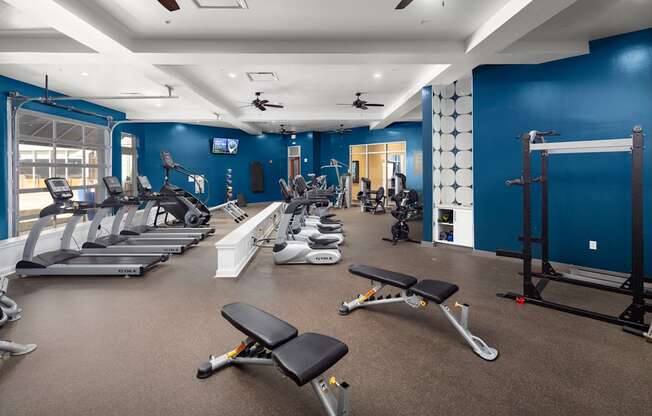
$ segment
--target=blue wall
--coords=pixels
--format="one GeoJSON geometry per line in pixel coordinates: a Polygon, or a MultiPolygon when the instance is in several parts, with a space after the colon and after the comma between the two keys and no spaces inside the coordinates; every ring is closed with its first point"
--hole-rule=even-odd
{"type": "MultiPolygon", "coordinates": [[[[563,135],[552,140],[571,140],[621,138],[629,136],[633,126],[639,124],[647,131],[645,155],[646,253],[651,253],[652,220],[650,213],[652,198],[652,116],[652,29],[591,42],[589,55],[538,65],[482,66],[474,71],[474,99],[475,245],[477,249],[493,251],[498,248],[520,249],[516,239],[521,230],[521,193],[518,187],[506,188],[504,180],[520,176],[520,144],[515,138],[518,134],[534,129],[542,130],[555,129],[563,135]]],[[[554,261],[620,271],[629,271],[631,267],[630,241],[631,215],[630,156],[626,154],[590,154],[586,155],[556,155],[551,158],[550,167],[551,256],[554,261]],[[590,251],[588,240],[598,240],[598,251],[590,251]]],[[[652,275],[652,259],[647,256],[646,273],[652,275]]]]}
{"type": "MultiPolygon", "coordinates": [[[[8,180],[7,153],[8,155],[7,141],[8,139],[7,134],[9,127],[7,124],[7,97],[10,92],[17,91],[26,96],[44,96],[44,89],[36,86],[5,77],[0,75],[0,149],[1,153],[0,162],[0,183],[3,184],[0,193],[0,239],[7,239],[9,218],[7,218],[7,212],[8,196],[6,185],[8,180]]],[[[34,103],[30,103],[23,107],[32,110],[72,119],[106,126],[106,119],[78,114],[34,103]]],[[[78,108],[110,116],[117,120],[121,120],[125,118],[125,114],[111,109],[90,103],[81,101],[68,101],[64,104],[73,105],[78,108]]],[[[63,95],[56,92],[50,91],[50,95],[55,96],[59,96],[63,95]]],[[[119,159],[119,150],[117,158],[119,159]]]]}
{"type": "MultiPolygon", "coordinates": [[[[233,171],[233,180],[234,196],[243,191],[248,202],[279,200],[281,196],[277,180],[287,175],[287,160],[286,156],[287,138],[277,134],[268,134],[256,136],[248,134],[240,130],[175,123],[148,123],[140,125],[128,125],[140,141],[139,166],[140,173],[149,177],[154,189],[161,187],[163,182],[163,170],[161,166],[160,150],[169,150],[175,161],[187,168],[205,175],[210,183],[210,195],[209,206],[214,206],[225,202],[226,170],[230,167],[233,171]],[[210,141],[215,137],[236,138],[240,140],[238,155],[215,155],[210,153],[210,141]],[[251,193],[249,167],[252,161],[263,162],[265,193],[251,193]]],[[[187,178],[177,173],[172,173],[170,182],[194,192],[194,184],[188,182],[187,178]]]]}
{"type": "MultiPolygon", "coordinates": [[[[423,189],[423,184],[421,167],[415,168],[415,155],[422,152],[422,137],[421,132],[422,128],[420,122],[399,122],[391,125],[384,129],[371,130],[367,127],[354,128],[349,132],[343,134],[335,133],[320,133],[319,144],[319,152],[320,166],[329,164],[329,160],[334,158],[348,165],[349,161],[349,145],[381,143],[399,141],[407,141],[407,186],[421,193],[423,189]]],[[[328,171],[328,184],[337,183],[334,173],[328,171]]]]}
{"type": "MultiPolygon", "coordinates": [[[[297,133],[295,139],[292,139],[291,136],[286,136],[287,146],[301,146],[301,173],[307,178],[308,173],[314,173],[319,175],[319,158],[318,153],[319,147],[318,143],[320,133],[316,132],[304,132],[302,133],[297,133]]],[[[283,177],[287,177],[287,171],[286,173],[283,177]]]]}

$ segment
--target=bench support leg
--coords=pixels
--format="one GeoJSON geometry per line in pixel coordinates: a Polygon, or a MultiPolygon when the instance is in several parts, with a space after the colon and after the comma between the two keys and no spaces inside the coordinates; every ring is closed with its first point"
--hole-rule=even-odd
{"type": "Polygon", "coordinates": [[[349,390],[349,386],[346,382],[338,383],[333,376],[327,383],[325,380],[323,375],[312,380],[311,385],[329,416],[348,416],[349,390]],[[337,388],[338,392],[336,395],[331,386],[337,388]]]}
{"type": "Polygon", "coordinates": [[[15,356],[24,355],[29,353],[33,351],[37,348],[37,344],[22,344],[14,342],[8,341],[0,340],[0,358],[4,355],[15,356]]]}
{"type": "Polygon", "coordinates": [[[445,303],[441,303],[439,306],[444,314],[453,326],[471,347],[476,354],[485,360],[492,361],[498,357],[498,351],[495,349],[490,347],[480,338],[471,333],[468,328],[468,312],[469,306],[465,304],[455,304],[462,308],[461,315],[459,319],[455,317],[449,307],[445,303]]]}
{"type": "Polygon", "coordinates": [[[264,348],[256,345],[255,341],[251,338],[247,338],[237,347],[233,350],[219,356],[210,356],[208,361],[201,364],[197,371],[197,377],[201,379],[207,378],[221,369],[233,364],[264,365],[273,365],[271,358],[271,353],[264,348]]]}

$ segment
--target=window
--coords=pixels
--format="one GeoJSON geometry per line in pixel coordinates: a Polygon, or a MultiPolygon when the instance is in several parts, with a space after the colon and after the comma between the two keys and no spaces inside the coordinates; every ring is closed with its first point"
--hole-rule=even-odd
{"type": "MultiPolygon", "coordinates": [[[[350,165],[358,165],[358,176],[370,179],[371,183],[372,189],[377,189],[383,185],[387,193],[394,188],[393,177],[394,173],[405,173],[406,169],[406,142],[402,141],[395,142],[374,144],[351,145],[349,149],[350,155],[350,165]]],[[[352,186],[352,195],[357,195],[360,190],[360,186],[359,179],[356,184],[355,177],[352,186]]]]}
{"type": "MultiPolygon", "coordinates": [[[[34,222],[38,220],[40,210],[53,202],[45,186],[44,179],[55,176],[66,178],[70,184],[77,200],[101,202],[105,194],[98,180],[107,170],[107,156],[109,152],[107,145],[108,129],[92,125],[23,110],[19,112],[17,119],[18,127],[17,155],[14,160],[18,177],[14,182],[15,208],[13,212],[14,235],[22,234],[30,230],[34,222]]],[[[54,223],[63,223],[68,219],[60,217],[54,223]]]]}
{"type": "Polygon", "coordinates": [[[121,179],[123,186],[123,188],[127,194],[133,196],[137,195],[137,183],[135,179],[138,173],[137,162],[137,138],[130,134],[122,133],[121,140],[121,179]]]}

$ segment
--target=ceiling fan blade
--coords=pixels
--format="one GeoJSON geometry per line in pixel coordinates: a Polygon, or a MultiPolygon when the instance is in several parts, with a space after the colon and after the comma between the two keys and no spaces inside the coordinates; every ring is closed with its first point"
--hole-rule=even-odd
{"type": "Polygon", "coordinates": [[[280,108],[284,108],[284,106],[280,104],[263,104],[264,107],[280,108]]]}
{"type": "Polygon", "coordinates": [[[401,10],[405,8],[410,4],[411,4],[413,0],[401,0],[399,4],[394,8],[397,10],[401,10]]]}
{"type": "Polygon", "coordinates": [[[260,103],[260,104],[264,105],[270,102],[268,101],[270,100],[263,100],[259,101],[260,103]]]}
{"type": "Polygon", "coordinates": [[[255,106],[252,104],[246,104],[248,105],[244,105],[237,107],[240,108],[245,108],[255,106]]]}
{"type": "Polygon", "coordinates": [[[382,107],[385,105],[383,104],[377,104],[369,103],[365,103],[364,106],[369,107],[382,107]]]}
{"type": "Polygon", "coordinates": [[[159,3],[164,6],[167,10],[171,12],[179,10],[180,8],[176,0],[158,0],[159,3]]]}

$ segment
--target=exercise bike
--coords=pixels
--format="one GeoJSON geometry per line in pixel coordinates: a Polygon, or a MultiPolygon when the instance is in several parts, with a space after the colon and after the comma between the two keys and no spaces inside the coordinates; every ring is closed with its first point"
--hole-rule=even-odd
{"type": "Polygon", "coordinates": [[[384,241],[392,242],[393,245],[397,245],[398,242],[402,241],[416,243],[421,243],[418,241],[414,240],[409,237],[409,233],[410,231],[408,223],[407,225],[407,220],[409,212],[407,206],[403,205],[391,211],[391,215],[398,220],[392,225],[391,230],[392,238],[383,238],[384,241]]]}
{"type": "Polygon", "coordinates": [[[208,224],[211,218],[211,214],[206,204],[210,196],[207,179],[198,173],[187,169],[173,160],[169,151],[161,151],[160,154],[165,172],[164,183],[159,193],[161,197],[157,210],[154,224],[158,224],[158,219],[160,215],[165,215],[165,225],[171,225],[180,224],[185,227],[199,227],[208,224]],[[169,180],[170,171],[175,171],[204,184],[207,190],[207,198],[203,201],[196,196],[182,188],[172,184],[169,180]],[[171,214],[178,222],[172,224],[168,223],[168,214],[171,214]]]}

